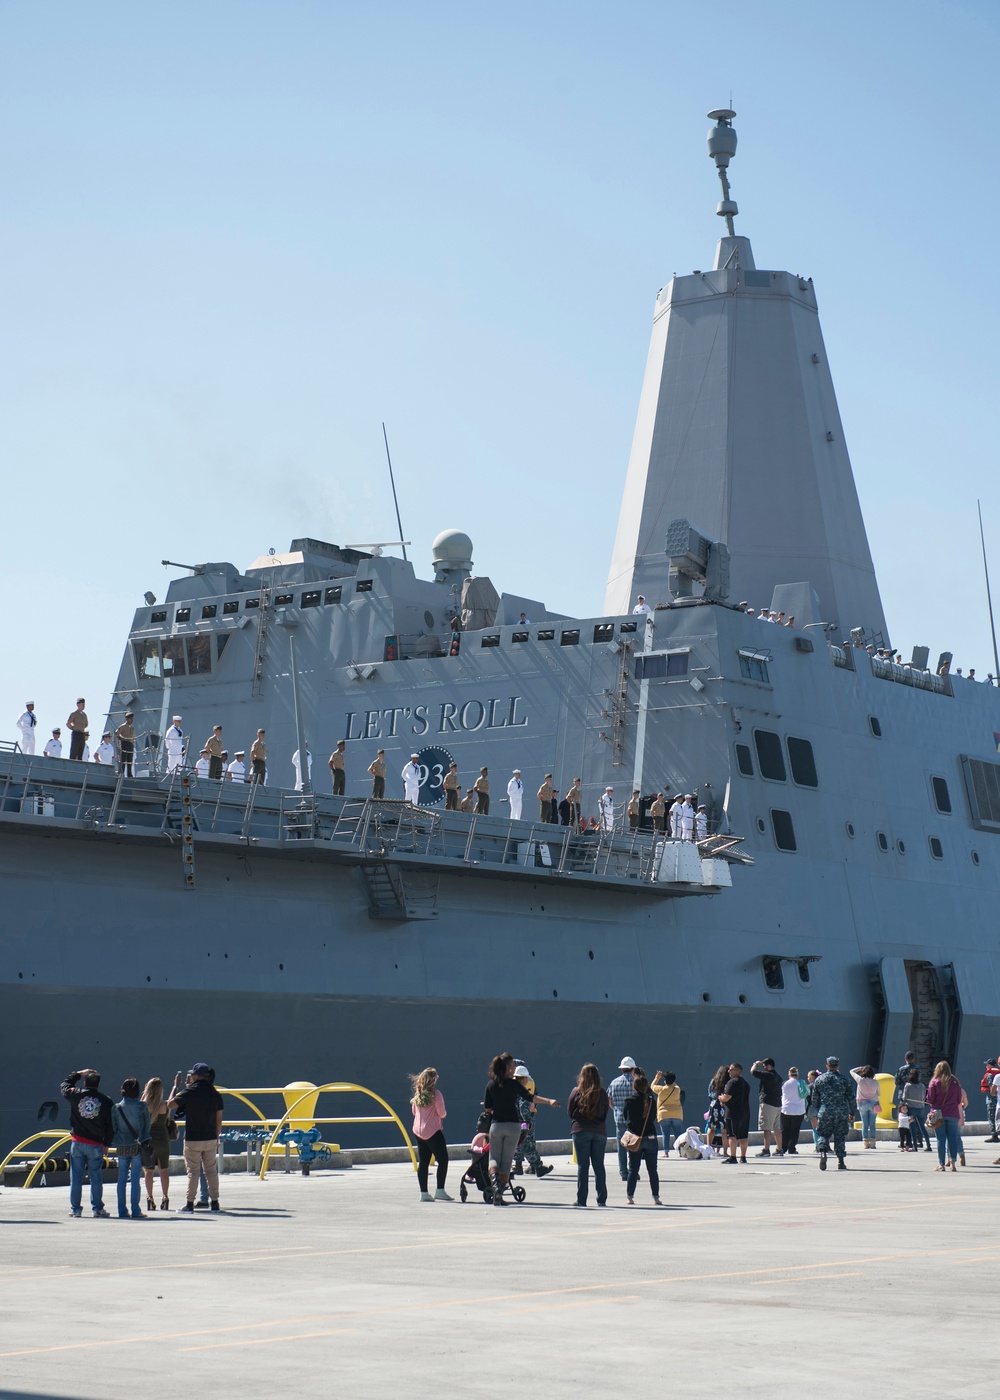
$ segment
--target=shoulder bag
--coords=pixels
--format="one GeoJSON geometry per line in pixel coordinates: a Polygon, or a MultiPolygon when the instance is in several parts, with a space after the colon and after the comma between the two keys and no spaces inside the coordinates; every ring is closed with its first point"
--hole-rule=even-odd
{"type": "Polygon", "coordinates": [[[121,1116],[136,1142],[141,1159],[142,1167],[146,1169],[152,1169],[154,1165],[154,1159],[152,1149],[152,1142],[150,1138],[139,1140],[137,1133],[122,1106],[117,1106],[121,1116]]]}
{"type": "Polygon", "coordinates": [[[646,1116],[643,1125],[642,1133],[638,1135],[630,1131],[624,1132],[621,1136],[621,1143],[629,1152],[637,1152],[641,1149],[652,1108],[653,1097],[649,1097],[646,1116]]]}

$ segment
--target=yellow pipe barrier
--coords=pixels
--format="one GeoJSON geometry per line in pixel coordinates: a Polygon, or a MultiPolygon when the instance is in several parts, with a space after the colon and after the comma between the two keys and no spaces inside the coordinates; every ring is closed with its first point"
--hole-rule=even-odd
{"type": "Polygon", "coordinates": [[[36,1159],[33,1166],[22,1184],[22,1189],[31,1186],[42,1166],[51,1154],[71,1141],[71,1134],[63,1130],[46,1130],[30,1136],[9,1152],[0,1164],[0,1179],[7,1166],[17,1159],[36,1159]],[[33,1148],[29,1149],[29,1145],[48,1139],[48,1146],[43,1149],[33,1148]]]}
{"type": "Polygon", "coordinates": [[[348,1122],[393,1122],[398,1126],[410,1155],[414,1171],[417,1171],[417,1160],[413,1145],[405,1126],[388,1103],[374,1092],[356,1084],[343,1082],[332,1082],[319,1086],[311,1086],[293,1103],[289,1105],[264,1148],[259,1176],[262,1181],[266,1178],[271,1153],[275,1145],[278,1134],[282,1128],[293,1116],[300,1103],[312,1096],[327,1092],[340,1093],[359,1093],[370,1097],[387,1110],[388,1117],[325,1119],[314,1121],[331,1123],[348,1122]]]}

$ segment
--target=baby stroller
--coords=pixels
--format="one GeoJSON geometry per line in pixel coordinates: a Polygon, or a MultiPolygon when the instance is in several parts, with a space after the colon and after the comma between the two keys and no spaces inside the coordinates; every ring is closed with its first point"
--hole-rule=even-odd
{"type": "MultiPolygon", "coordinates": [[[[492,1204],[494,1197],[494,1183],[489,1172],[489,1148],[488,1137],[490,1118],[487,1113],[479,1117],[470,1163],[460,1182],[460,1198],[462,1203],[468,1202],[469,1188],[480,1191],[486,1204],[492,1204]]],[[[504,1193],[511,1195],[518,1204],[526,1200],[526,1190],[509,1180],[504,1193]]],[[[518,1145],[522,1144],[528,1132],[528,1126],[522,1122],[518,1145]]]]}

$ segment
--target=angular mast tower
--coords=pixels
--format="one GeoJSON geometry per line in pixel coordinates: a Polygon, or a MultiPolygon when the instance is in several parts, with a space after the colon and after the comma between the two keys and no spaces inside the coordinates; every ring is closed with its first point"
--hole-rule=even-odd
{"type": "Polygon", "coordinates": [[[652,335],[605,602],[605,614],[628,612],[638,592],[651,603],[668,601],[668,561],[663,548],[670,521],[685,517],[701,532],[729,546],[731,598],[768,608],[775,586],[809,582],[819,597],[820,620],[838,624],[841,633],[858,626],[885,636],[885,620],[822,337],[812,283],[789,273],[757,270],[748,238],[734,234],[737,205],[730,197],[728,166],[738,144],[731,109],[710,111],[709,153],[717,167],[724,197],[716,210],[726,223],[712,271],[673,279],[657,296],[652,335]]]}

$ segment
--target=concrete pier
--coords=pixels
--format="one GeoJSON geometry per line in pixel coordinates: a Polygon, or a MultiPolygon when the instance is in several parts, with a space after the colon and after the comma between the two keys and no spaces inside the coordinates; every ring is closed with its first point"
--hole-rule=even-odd
{"type": "MultiPolygon", "coordinates": [[[[356,1163],[351,1171],[271,1176],[264,1184],[237,1172],[222,1179],[222,1215],[159,1213],[141,1222],[91,1219],[70,1220],[65,1188],[0,1192],[0,1288],[0,1396],[87,1400],[180,1384],[226,1398],[298,1393],[423,1397],[494,1395],[515,1386],[540,1397],[618,1394],[625,1375],[645,1394],[676,1388],[692,1396],[733,1385],[741,1395],[773,1397],[793,1370],[795,1388],[818,1386],[826,1397],[995,1395],[988,1309],[1000,1251],[992,1237],[1000,1172],[997,1146],[969,1136],[966,1168],[938,1174],[936,1153],[902,1154],[889,1142],[871,1152],[851,1144],[848,1172],[821,1172],[810,1145],[796,1159],[752,1159],[746,1167],[660,1159],[662,1208],[653,1207],[644,1177],[631,1208],[610,1156],[608,1209],[574,1210],[575,1172],[565,1155],[545,1180],[523,1177],[528,1201],[499,1210],[481,1202],[420,1204],[408,1165],[356,1163]],[[878,1338],[874,1356],[860,1339],[878,1338]]],[[[462,1164],[455,1162],[447,1188],[457,1199],[462,1164]]],[[[172,1180],[172,1206],[182,1205],[181,1180],[172,1180]]],[[[115,1188],[105,1186],[105,1203],[115,1213],[115,1188]]]]}

